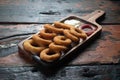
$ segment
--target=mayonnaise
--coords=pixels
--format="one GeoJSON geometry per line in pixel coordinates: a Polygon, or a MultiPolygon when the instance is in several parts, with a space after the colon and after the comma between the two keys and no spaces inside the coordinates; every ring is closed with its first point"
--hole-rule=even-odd
{"type": "Polygon", "coordinates": [[[73,19],[69,20],[65,20],[64,23],[67,24],[71,25],[76,27],[81,25],[82,23],[80,21],[73,19]]]}

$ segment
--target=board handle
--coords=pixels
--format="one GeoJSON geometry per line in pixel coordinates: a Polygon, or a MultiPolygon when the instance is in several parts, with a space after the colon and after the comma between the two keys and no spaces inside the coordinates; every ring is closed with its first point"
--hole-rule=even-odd
{"type": "Polygon", "coordinates": [[[95,10],[95,11],[90,14],[89,14],[86,16],[82,17],[82,19],[86,20],[93,23],[96,23],[96,20],[100,17],[106,13],[102,10],[95,10]]]}

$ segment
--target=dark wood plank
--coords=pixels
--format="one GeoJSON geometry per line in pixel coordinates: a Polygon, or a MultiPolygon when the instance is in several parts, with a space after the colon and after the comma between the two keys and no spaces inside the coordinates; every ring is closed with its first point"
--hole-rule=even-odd
{"type": "Polygon", "coordinates": [[[0,22],[17,22],[22,23],[20,22],[27,23],[32,23],[30,22],[37,23],[52,23],[52,22],[60,19],[65,17],[69,15],[76,15],[81,16],[89,14],[94,11],[98,9],[101,9],[105,11],[106,12],[106,16],[104,21],[99,23],[119,23],[120,19],[119,14],[120,14],[120,10],[119,5],[120,7],[120,1],[118,0],[92,0],[94,1],[86,0],[73,0],[75,1],[67,0],[56,0],[52,1],[48,0],[21,0],[0,0],[0,22]]]}
{"type": "MultiPolygon", "coordinates": [[[[75,53],[78,53],[78,55],[72,58],[71,59],[69,65],[78,65],[82,64],[97,63],[119,63],[120,55],[120,36],[119,38],[120,32],[119,33],[120,27],[120,25],[103,25],[103,30],[101,36],[97,39],[92,43],[85,48],[85,50],[79,50],[75,53]]],[[[19,58],[17,52],[18,54],[17,44],[24,39],[31,35],[31,34],[29,36],[29,33],[35,33],[40,29],[42,25],[31,25],[27,26],[27,24],[23,25],[22,24],[20,25],[11,25],[9,29],[9,25],[7,26],[1,25],[0,28],[2,32],[0,35],[1,36],[0,47],[0,65],[4,64],[8,65],[12,64],[13,65],[16,63],[18,63],[18,65],[22,63],[23,59],[19,58]],[[19,34],[17,33],[22,34],[18,36],[14,36],[10,38],[7,36],[11,36],[17,34],[19,34]],[[28,32],[28,36],[26,35],[21,35],[23,34],[27,34],[28,32]],[[18,61],[15,60],[18,58],[18,61]],[[3,35],[4,33],[4,37],[3,37],[2,33],[3,35]],[[5,37],[6,37],[6,39],[4,38],[5,37]],[[16,55],[17,53],[17,57],[16,55]],[[11,54],[13,55],[10,55],[11,54]],[[7,56],[8,55],[10,56],[7,56]]],[[[23,62],[24,66],[26,63],[23,62]]]]}
{"type": "Polygon", "coordinates": [[[8,38],[12,38],[13,35],[14,37],[17,36],[24,35],[28,35],[38,32],[42,27],[42,25],[40,24],[10,24],[12,25],[8,24],[4,24],[2,25],[1,23],[0,28],[0,32],[1,32],[0,36],[0,40],[2,40],[4,37],[4,39],[8,37],[8,38]]]}
{"type": "Polygon", "coordinates": [[[5,67],[0,67],[0,79],[3,80],[34,80],[32,79],[37,80],[120,80],[120,65],[94,65],[92,66],[68,66],[58,69],[59,68],[49,69],[44,69],[36,66],[34,67],[7,67],[3,66],[5,67]]]}
{"type": "Polygon", "coordinates": [[[0,57],[3,57],[11,53],[16,53],[18,50],[17,44],[22,40],[26,38],[32,34],[38,32],[41,27],[39,24],[39,26],[35,25],[30,24],[32,25],[27,24],[29,25],[26,24],[22,25],[12,24],[14,25],[1,25],[0,28],[0,33],[1,31],[0,38],[0,57]]]}

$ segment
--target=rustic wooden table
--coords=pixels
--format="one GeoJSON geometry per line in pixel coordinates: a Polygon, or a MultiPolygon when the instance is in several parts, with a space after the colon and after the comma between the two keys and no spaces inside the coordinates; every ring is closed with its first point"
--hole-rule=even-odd
{"type": "Polygon", "coordinates": [[[120,16],[119,18],[120,12],[120,1],[118,0],[53,0],[55,1],[47,0],[0,0],[0,80],[53,80],[120,80],[120,16]],[[82,51],[77,50],[78,55],[67,63],[58,68],[46,68],[40,67],[37,63],[25,60],[26,57],[23,56],[18,53],[18,49],[17,44],[29,36],[39,31],[41,25],[45,23],[51,23],[67,16],[70,15],[85,16],[98,9],[100,9],[105,11],[106,13],[105,17],[100,18],[102,19],[97,20],[99,24],[103,26],[103,29],[100,37],[94,41],[89,45],[82,51]],[[90,58],[91,60],[88,59],[90,58]]]}

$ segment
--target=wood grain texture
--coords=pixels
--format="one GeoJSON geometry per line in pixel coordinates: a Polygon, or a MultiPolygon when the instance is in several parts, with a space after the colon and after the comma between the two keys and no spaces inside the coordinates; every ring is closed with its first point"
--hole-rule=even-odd
{"type": "Polygon", "coordinates": [[[119,9],[120,1],[118,0],[95,0],[91,1],[87,0],[73,0],[75,1],[69,0],[56,0],[52,1],[48,0],[15,0],[0,0],[0,22],[6,22],[4,23],[11,22],[28,23],[52,23],[52,22],[60,19],[69,15],[74,15],[83,16],[88,14],[98,9],[101,9],[105,11],[106,12],[106,16],[104,21],[100,22],[101,23],[120,23],[120,18],[118,17],[120,13],[120,7],[119,9]]]}

